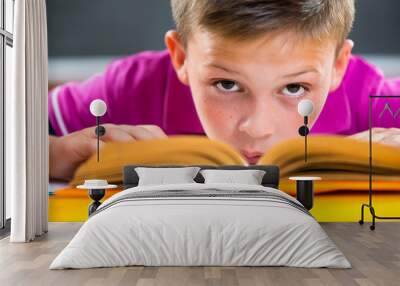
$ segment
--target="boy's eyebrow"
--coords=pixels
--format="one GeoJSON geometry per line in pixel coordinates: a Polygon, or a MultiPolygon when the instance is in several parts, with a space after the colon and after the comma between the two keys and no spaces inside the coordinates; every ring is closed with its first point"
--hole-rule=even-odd
{"type": "MultiPolygon", "coordinates": [[[[320,74],[320,72],[318,69],[311,67],[302,71],[297,72],[283,76],[283,77],[287,78],[290,77],[294,77],[302,75],[308,73],[316,73],[320,74]]],[[[207,63],[206,66],[221,69],[225,71],[230,73],[234,73],[238,74],[239,72],[234,71],[224,67],[215,63],[207,63]]]]}
{"type": "Polygon", "coordinates": [[[288,77],[294,77],[302,75],[308,73],[316,73],[320,74],[319,70],[318,70],[315,68],[310,68],[299,72],[297,72],[283,76],[283,77],[287,78],[288,77]]]}
{"type": "Polygon", "coordinates": [[[231,73],[236,73],[236,74],[240,73],[229,69],[217,64],[213,63],[208,63],[204,65],[207,65],[205,66],[212,67],[224,70],[225,71],[231,73]]]}
{"type": "MultiPolygon", "coordinates": [[[[304,74],[311,73],[315,73],[320,74],[320,71],[317,69],[313,67],[311,67],[302,71],[301,71],[286,75],[282,76],[285,78],[296,77],[304,74]]],[[[221,69],[229,73],[232,73],[239,74],[239,72],[234,71],[227,68],[218,64],[214,63],[206,63],[205,65],[209,67],[211,67],[221,69]]]]}

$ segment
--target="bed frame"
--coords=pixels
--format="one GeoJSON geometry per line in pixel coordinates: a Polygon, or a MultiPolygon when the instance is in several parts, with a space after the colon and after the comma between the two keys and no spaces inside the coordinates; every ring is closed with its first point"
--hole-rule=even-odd
{"type": "MultiPolygon", "coordinates": [[[[199,165],[195,165],[203,169],[209,169],[232,170],[239,170],[254,169],[267,171],[262,180],[262,186],[270,187],[278,189],[279,185],[279,167],[275,165],[259,165],[249,166],[229,165],[219,166],[199,165]]],[[[125,189],[137,186],[139,179],[138,175],[135,170],[136,167],[160,167],[164,168],[183,167],[182,165],[155,166],[143,165],[126,165],[123,170],[123,188],[125,189]]],[[[198,173],[194,180],[199,183],[204,183],[204,179],[200,173],[198,173]]]]}

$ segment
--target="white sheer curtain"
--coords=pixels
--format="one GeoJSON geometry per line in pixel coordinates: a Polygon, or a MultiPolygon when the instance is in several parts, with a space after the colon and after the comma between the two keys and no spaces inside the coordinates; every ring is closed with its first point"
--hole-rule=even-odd
{"type": "Polygon", "coordinates": [[[47,231],[48,219],[47,213],[48,207],[48,141],[47,96],[48,86],[47,63],[48,59],[47,46],[47,29],[45,0],[16,0],[15,5],[14,32],[14,46],[13,51],[14,55],[13,80],[12,84],[13,90],[10,97],[6,99],[6,187],[11,189],[11,233],[10,242],[28,242],[47,231]]]}

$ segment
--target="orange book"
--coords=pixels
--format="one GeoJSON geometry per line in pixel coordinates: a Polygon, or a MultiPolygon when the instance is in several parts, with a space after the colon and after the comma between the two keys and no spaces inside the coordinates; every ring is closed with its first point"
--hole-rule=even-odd
{"type": "MultiPolygon", "coordinates": [[[[294,193],[295,189],[294,183],[287,178],[291,176],[322,176],[322,181],[315,182],[315,189],[319,192],[324,192],[332,190],[368,190],[369,152],[369,145],[368,141],[362,141],[338,135],[310,135],[308,139],[308,155],[307,162],[304,161],[304,139],[299,137],[282,142],[274,146],[260,158],[258,165],[279,165],[281,181],[280,188],[290,193],[294,193]]],[[[78,168],[71,183],[71,187],[81,183],[86,179],[97,178],[107,179],[111,183],[121,184],[123,166],[133,164],[148,165],[247,165],[247,163],[238,151],[228,144],[211,140],[204,136],[172,136],[165,139],[161,139],[126,142],[117,142],[107,143],[100,151],[100,163],[94,155],[78,168]]],[[[374,189],[389,191],[400,191],[400,148],[379,143],[373,143],[373,173],[374,189]]]]}

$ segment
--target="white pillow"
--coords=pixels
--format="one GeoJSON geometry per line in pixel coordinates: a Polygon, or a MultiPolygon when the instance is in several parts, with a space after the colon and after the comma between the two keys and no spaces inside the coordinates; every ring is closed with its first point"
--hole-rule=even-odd
{"type": "Polygon", "coordinates": [[[266,172],[262,170],[251,169],[247,170],[231,170],[209,169],[199,171],[205,179],[205,183],[225,183],[244,184],[257,185],[261,185],[264,176],[266,172]]]}
{"type": "Polygon", "coordinates": [[[197,167],[188,167],[166,168],[158,167],[160,168],[142,167],[138,167],[134,169],[137,173],[139,178],[138,186],[153,185],[174,184],[191,183],[195,183],[194,179],[201,168],[197,167]]]}

